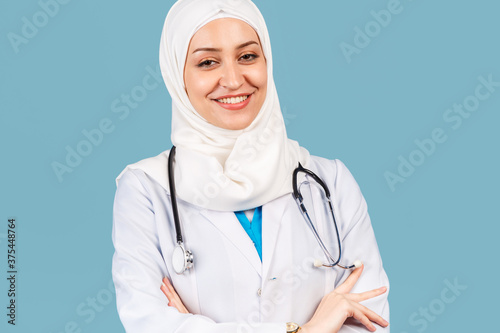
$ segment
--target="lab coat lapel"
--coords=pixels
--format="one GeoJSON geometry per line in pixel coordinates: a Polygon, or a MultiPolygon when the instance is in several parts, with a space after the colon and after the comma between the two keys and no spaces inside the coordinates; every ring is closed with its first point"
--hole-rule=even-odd
{"type": "Polygon", "coordinates": [[[201,214],[211,222],[224,236],[228,238],[231,242],[246,258],[258,273],[262,277],[262,264],[258,253],[252,241],[238,220],[234,212],[224,212],[208,210],[202,210],[201,214]]]}
{"type": "Polygon", "coordinates": [[[263,270],[262,275],[266,279],[272,262],[281,223],[285,210],[290,203],[291,199],[291,194],[287,194],[276,199],[263,206],[262,217],[262,250],[263,270]]]}

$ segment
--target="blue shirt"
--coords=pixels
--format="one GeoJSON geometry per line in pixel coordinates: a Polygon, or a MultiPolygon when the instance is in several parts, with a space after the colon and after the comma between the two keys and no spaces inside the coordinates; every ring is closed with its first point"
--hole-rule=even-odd
{"type": "Polygon", "coordinates": [[[245,211],[239,211],[235,212],[235,214],[241,224],[254,244],[262,262],[262,206],[259,207],[255,208],[253,217],[251,223],[248,219],[244,212],[245,211]]]}

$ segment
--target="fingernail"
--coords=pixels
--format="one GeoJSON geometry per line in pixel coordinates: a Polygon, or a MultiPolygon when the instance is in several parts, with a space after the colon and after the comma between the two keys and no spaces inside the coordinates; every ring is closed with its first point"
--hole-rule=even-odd
{"type": "Polygon", "coordinates": [[[162,287],[167,288],[167,285],[166,287],[165,283],[162,282],[162,287]]]}

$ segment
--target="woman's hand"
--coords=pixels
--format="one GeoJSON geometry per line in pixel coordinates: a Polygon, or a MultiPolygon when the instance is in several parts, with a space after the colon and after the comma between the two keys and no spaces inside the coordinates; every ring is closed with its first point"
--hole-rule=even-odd
{"type": "MultiPolygon", "coordinates": [[[[388,322],[374,312],[359,303],[360,302],[380,295],[387,291],[386,287],[381,288],[357,294],[351,293],[350,292],[362,273],[364,266],[361,266],[353,271],[347,279],[330,293],[324,296],[310,321],[302,326],[301,332],[308,333],[337,333],[345,322],[347,318],[352,317],[359,321],[371,331],[375,331],[376,329],[372,322],[374,322],[384,327],[388,326],[388,322]]],[[[189,313],[167,277],[165,277],[160,288],[169,301],[168,305],[174,307],[181,313],[189,313]]]]}
{"type": "Polygon", "coordinates": [[[169,301],[168,306],[172,306],[176,308],[180,313],[189,313],[189,312],[184,305],[167,277],[164,277],[162,284],[160,288],[165,295],[169,301]]]}
{"type": "Polygon", "coordinates": [[[301,332],[308,333],[335,333],[339,331],[347,318],[352,317],[358,320],[369,330],[373,332],[377,328],[371,323],[374,322],[384,327],[388,326],[388,322],[374,312],[359,303],[360,302],[380,295],[387,291],[386,287],[381,288],[357,294],[350,292],[362,273],[364,266],[361,266],[353,271],[347,279],[330,293],[324,296],[310,321],[302,326],[301,332]]]}

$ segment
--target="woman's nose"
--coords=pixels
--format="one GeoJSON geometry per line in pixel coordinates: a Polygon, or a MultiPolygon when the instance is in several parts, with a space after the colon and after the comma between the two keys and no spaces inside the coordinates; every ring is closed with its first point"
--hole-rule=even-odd
{"type": "Polygon", "coordinates": [[[245,80],[242,70],[238,64],[230,63],[229,64],[225,64],[223,69],[219,83],[222,86],[229,89],[234,90],[238,89],[243,84],[245,80]]]}

